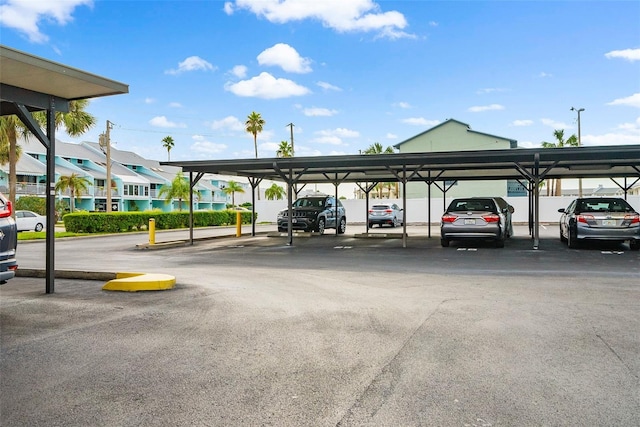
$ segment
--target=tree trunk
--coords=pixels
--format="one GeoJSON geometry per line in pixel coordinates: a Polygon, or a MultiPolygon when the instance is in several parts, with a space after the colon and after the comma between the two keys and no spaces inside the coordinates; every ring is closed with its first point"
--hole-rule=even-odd
{"type": "Polygon", "coordinates": [[[562,195],[561,184],[561,179],[556,179],[555,182],[556,180],[555,196],[560,196],[562,195]]]}

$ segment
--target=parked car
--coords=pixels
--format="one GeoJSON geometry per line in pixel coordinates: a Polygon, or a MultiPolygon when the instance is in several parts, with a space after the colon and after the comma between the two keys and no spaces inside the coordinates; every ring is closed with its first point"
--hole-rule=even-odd
{"type": "Polygon", "coordinates": [[[18,267],[16,258],[17,238],[17,227],[12,215],[12,203],[0,192],[0,284],[6,283],[6,281],[13,278],[18,267]]]}
{"type": "Polygon", "coordinates": [[[394,203],[379,203],[372,206],[368,213],[368,227],[371,228],[377,223],[380,227],[385,224],[395,227],[404,223],[404,210],[394,203]]]}
{"type": "Polygon", "coordinates": [[[454,199],[450,204],[442,217],[441,224],[441,243],[442,247],[448,247],[451,240],[468,239],[490,239],[495,241],[495,245],[500,248],[504,247],[505,240],[513,235],[512,215],[515,209],[500,197],[472,197],[454,199]]]}
{"type": "Polygon", "coordinates": [[[557,210],[562,213],[559,224],[561,241],[567,243],[569,248],[576,248],[580,242],[591,240],[606,241],[629,241],[630,250],[638,250],[640,246],[640,216],[627,201],[622,198],[589,197],[574,199],[566,209],[557,210]]]}
{"type": "Polygon", "coordinates": [[[17,210],[16,213],[16,221],[18,232],[23,231],[34,231],[39,232],[43,230],[46,224],[46,217],[38,214],[32,211],[24,210],[17,210]]]}
{"type": "MultiPolygon", "coordinates": [[[[320,194],[321,195],[311,195],[299,198],[292,204],[293,214],[291,221],[293,230],[312,231],[317,232],[322,235],[327,228],[336,228],[339,234],[345,233],[346,229],[346,211],[341,202],[332,196],[320,194]]],[[[277,216],[277,221],[278,231],[283,232],[288,231],[288,209],[284,209],[279,212],[277,216]]]]}

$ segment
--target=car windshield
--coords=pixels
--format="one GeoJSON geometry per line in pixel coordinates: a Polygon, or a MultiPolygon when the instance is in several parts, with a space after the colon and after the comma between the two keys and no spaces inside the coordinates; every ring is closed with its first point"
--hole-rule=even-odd
{"type": "Polygon", "coordinates": [[[325,198],[303,198],[295,201],[292,206],[295,207],[307,208],[314,207],[324,207],[324,204],[325,198]]]}
{"type": "Polygon", "coordinates": [[[448,211],[456,212],[477,211],[487,211],[496,212],[495,203],[490,199],[458,199],[453,201],[449,207],[448,211]]]}
{"type": "Polygon", "coordinates": [[[623,199],[584,199],[579,201],[576,207],[576,212],[634,212],[633,208],[623,199]]]}

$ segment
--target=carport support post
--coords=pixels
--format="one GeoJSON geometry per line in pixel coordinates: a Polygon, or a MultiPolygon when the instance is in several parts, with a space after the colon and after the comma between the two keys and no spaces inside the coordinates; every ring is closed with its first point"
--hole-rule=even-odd
{"type": "Polygon", "coordinates": [[[406,230],[407,226],[406,215],[407,211],[406,198],[406,184],[407,180],[406,175],[406,165],[404,165],[403,168],[402,190],[403,194],[403,210],[404,208],[403,215],[403,248],[407,248],[407,234],[406,230]]]}
{"type": "Polygon", "coordinates": [[[47,132],[48,146],[46,147],[47,155],[47,167],[46,184],[47,188],[46,201],[47,220],[46,225],[46,270],[45,274],[46,286],[46,294],[54,293],[55,287],[54,283],[55,279],[55,203],[55,106],[54,99],[50,97],[50,108],[46,111],[47,117],[47,132]]]}
{"type": "Polygon", "coordinates": [[[334,185],[335,189],[335,231],[336,237],[339,233],[339,220],[338,215],[339,217],[338,200],[338,189],[339,183],[338,179],[338,175],[336,172],[335,177],[334,185]]]}
{"type": "Polygon", "coordinates": [[[289,246],[293,245],[293,236],[292,221],[293,211],[292,207],[293,199],[292,195],[293,177],[293,171],[291,167],[289,170],[289,178],[287,182],[287,197],[288,203],[287,201],[288,211],[288,223],[287,227],[288,239],[288,244],[289,246]]]}
{"type": "Polygon", "coordinates": [[[537,152],[534,157],[534,242],[533,249],[537,250],[539,246],[539,189],[540,179],[539,168],[540,156],[537,152]]]}
{"type": "MultiPolygon", "coordinates": [[[[428,185],[427,200],[427,214],[428,238],[432,238],[431,231],[431,187],[432,183],[430,179],[429,180],[427,184],[428,185]]],[[[430,177],[430,170],[429,172],[429,179],[430,177]]]]}
{"type": "Polygon", "coordinates": [[[189,197],[189,228],[190,244],[192,245],[194,244],[193,227],[194,229],[193,206],[193,189],[194,185],[193,178],[193,173],[191,170],[189,173],[189,192],[190,190],[189,197]]]}

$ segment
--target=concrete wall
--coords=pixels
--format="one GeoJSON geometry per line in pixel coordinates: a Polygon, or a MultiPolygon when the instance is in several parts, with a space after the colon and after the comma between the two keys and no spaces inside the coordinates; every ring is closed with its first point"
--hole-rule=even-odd
{"type": "MultiPolygon", "coordinates": [[[[540,197],[540,222],[545,223],[557,223],[560,217],[557,209],[567,207],[574,197],[540,197]]],[[[278,200],[274,201],[263,200],[255,202],[259,222],[275,222],[279,210],[286,209],[286,200],[278,200]]],[[[425,197],[421,199],[407,199],[407,205],[405,211],[407,223],[427,223],[427,201],[425,197]]],[[[365,200],[359,199],[350,199],[341,201],[346,208],[348,222],[365,223],[367,218],[365,200]]],[[[527,223],[528,219],[528,197],[507,197],[505,198],[515,209],[513,216],[514,222],[527,223]]],[[[442,198],[432,198],[431,203],[431,223],[439,223],[445,208],[442,198]]],[[[640,196],[629,196],[627,201],[640,213],[640,196]]],[[[392,199],[382,201],[388,201],[402,206],[402,200],[392,199]]],[[[370,207],[377,200],[370,200],[369,205],[370,207]]],[[[446,204],[450,203],[452,198],[447,197],[446,204]]]]}

